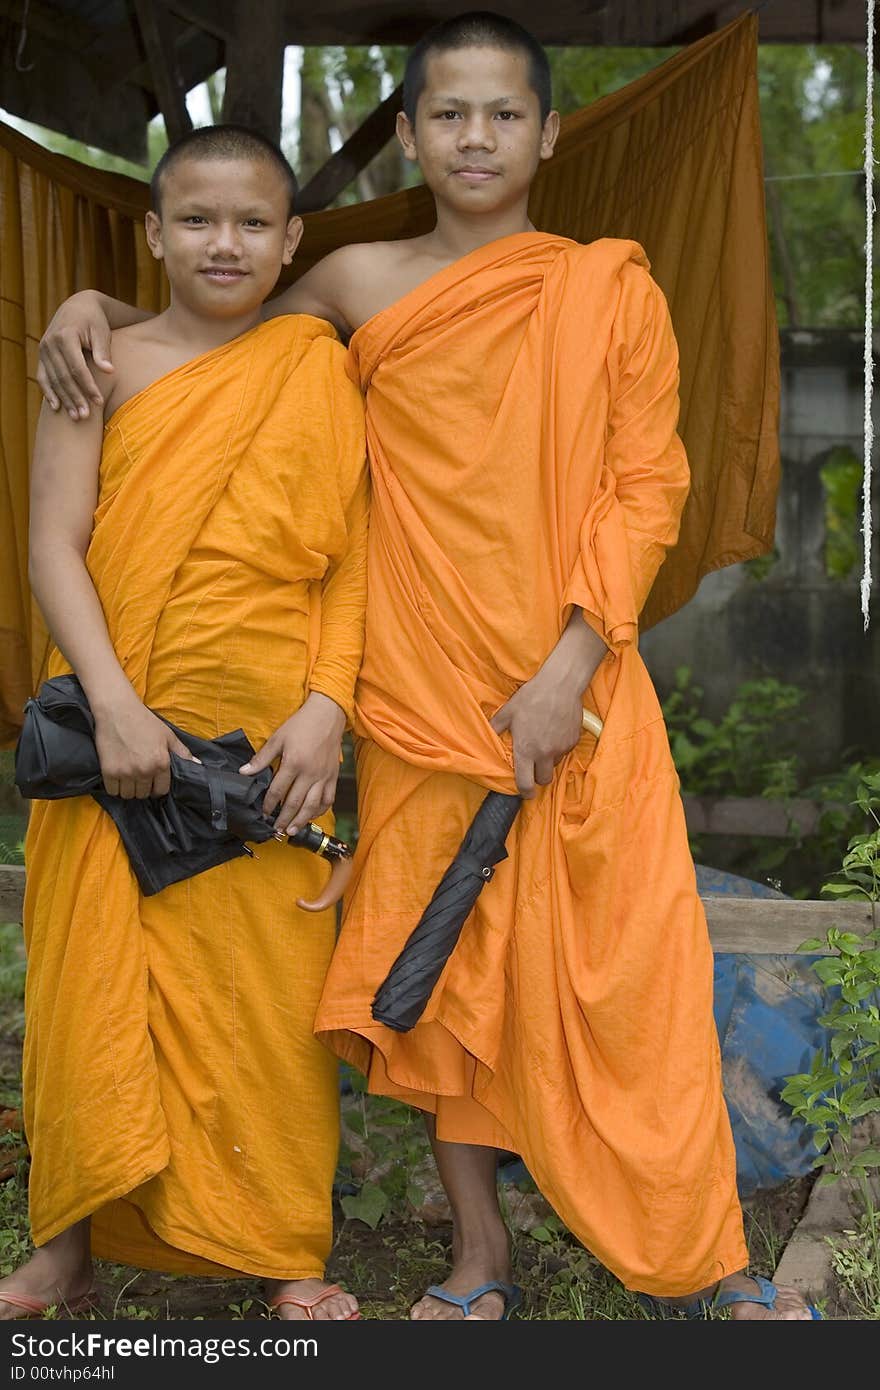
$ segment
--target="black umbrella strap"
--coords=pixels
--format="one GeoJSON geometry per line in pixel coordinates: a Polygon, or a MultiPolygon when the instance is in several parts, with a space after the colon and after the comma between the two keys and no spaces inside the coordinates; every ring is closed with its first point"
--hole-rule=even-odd
{"type": "MultiPolygon", "coordinates": [[[[494,875],[494,866],[488,863],[485,859],[468,852],[459,852],[455,860],[456,866],[468,874],[472,874],[484,882],[490,881],[494,875]]],[[[507,857],[505,852],[502,857],[507,857]]]]}
{"type": "Polygon", "coordinates": [[[226,799],[221,772],[207,766],[206,771],[206,780],[210,796],[212,829],[223,832],[228,829],[226,799]]]}

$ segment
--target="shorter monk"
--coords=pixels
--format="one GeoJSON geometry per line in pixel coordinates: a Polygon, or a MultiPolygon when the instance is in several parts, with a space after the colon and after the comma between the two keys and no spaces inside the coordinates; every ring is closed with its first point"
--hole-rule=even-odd
{"type": "MultiPolygon", "coordinates": [[[[278,768],[264,805],[288,835],[318,815],[327,826],[363,643],[367,490],[362,403],[343,367],[345,351],[327,323],[303,314],[261,323],[261,305],[296,248],[303,226],[292,213],[293,174],[278,148],[246,129],[223,125],[195,131],[170,148],[157,167],[146,228],[151,251],[165,263],[172,291],[168,311],[113,335],[115,366],[100,412],[78,426],[64,413],[41,412],[34,462],[30,543],[32,587],[56,643],[49,674],[75,670],[92,706],[104,785],[121,797],[160,797],[169,790],[169,755],[190,756],[159,716],[206,738],[240,727],[278,768]]],[[[263,1277],[268,1303],[287,1318],[346,1319],[359,1316],[355,1298],[323,1280],[332,1234],[332,1183],[338,1148],[338,1067],[311,1029],[336,934],[333,911],[310,916],[294,904],[319,894],[328,866],[305,851],[279,842],[143,898],[112,820],[90,797],[35,804],[27,838],[25,1124],[31,1150],[30,1209],[35,1255],[0,1284],[0,1318],[37,1316],[52,1304],[71,1314],[93,1300],[92,1253],[132,1265],[183,1273],[263,1277]]]]}

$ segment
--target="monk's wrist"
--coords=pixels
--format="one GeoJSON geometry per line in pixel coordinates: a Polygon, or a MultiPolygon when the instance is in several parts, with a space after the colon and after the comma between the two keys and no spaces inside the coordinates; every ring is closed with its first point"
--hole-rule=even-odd
{"type": "Polygon", "coordinates": [[[334,699],[320,691],[311,690],[308,695],[303,708],[307,706],[327,722],[329,727],[341,738],[346,726],[347,720],[345,711],[334,699]]]}

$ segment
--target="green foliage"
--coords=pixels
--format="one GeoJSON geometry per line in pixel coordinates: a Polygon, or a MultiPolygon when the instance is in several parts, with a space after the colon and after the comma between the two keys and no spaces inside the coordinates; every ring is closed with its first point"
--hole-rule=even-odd
{"type": "Polygon", "coordinates": [[[863,464],[850,449],[840,446],[831,451],[820,471],[825,497],[825,563],[827,576],[834,579],[846,579],[853,573],[860,558],[858,517],[863,471],[863,464]]]}
{"type": "Polygon", "coordinates": [[[803,690],[770,677],[746,682],[738,688],[728,709],[716,723],[701,714],[703,689],[692,683],[690,668],[681,667],[676,670],[674,688],[663,704],[673,757],[685,791],[695,794],[713,793],[742,796],[760,795],[791,796],[798,785],[800,759],[793,749],[798,729],[805,721],[800,709],[806,697],[803,690]]]}
{"type": "MultiPolygon", "coordinates": [[[[880,1171],[880,1147],[861,1144],[857,1123],[880,1112],[880,931],[874,930],[863,937],[831,928],[824,939],[809,940],[799,948],[807,953],[826,949],[832,953],[814,962],[812,967],[831,995],[830,1007],[818,1020],[827,1034],[826,1046],[815,1054],[809,1072],[789,1077],[781,1094],[794,1113],[810,1127],[819,1153],[814,1166],[824,1169],[822,1181],[836,1181],[842,1176],[853,1179],[862,1196],[866,1217],[877,1223],[868,1179],[872,1172],[880,1171]]],[[[870,818],[871,829],[851,839],[839,873],[823,887],[823,894],[838,899],[880,901],[880,813],[880,775],[875,774],[862,781],[857,799],[858,808],[870,818]]]]}
{"type": "Polygon", "coordinates": [[[844,1232],[844,1240],[831,1240],[832,1254],[832,1266],[842,1289],[846,1292],[859,1320],[880,1320],[880,1214],[870,1205],[862,1214],[855,1229],[844,1232]]]}
{"type": "Polygon", "coordinates": [[[838,771],[805,783],[802,757],[798,750],[807,722],[802,710],[806,695],[802,689],[768,678],[739,685],[728,708],[717,721],[703,714],[703,689],[692,681],[691,669],[682,666],[676,671],[674,687],[663,703],[673,757],[681,778],[683,792],[695,795],[756,796],[785,800],[797,797],[826,804],[814,832],[806,836],[792,817],[789,822],[790,835],[783,841],[754,836],[721,845],[717,839],[692,841],[692,852],[698,860],[710,853],[716,866],[774,882],[795,897],[815,897],[832,863],[839,862],[849,838],[864,827],[866,813],[860,799],[859,786],[877,775],[877,762],[855,761],[838,771]]]}

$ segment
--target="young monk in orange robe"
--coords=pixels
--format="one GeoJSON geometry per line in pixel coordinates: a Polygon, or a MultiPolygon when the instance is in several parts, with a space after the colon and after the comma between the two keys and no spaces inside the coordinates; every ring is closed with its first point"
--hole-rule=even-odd
{"type": "MultiPolygon", "coordinates": [[[[159,200],[147,223],[149,242],[168,270],[173,300],[165,315],[115,335],[116,370],[104,411],[82,426],[44,411],[35,453],[31,545],[33,587],[57,643],[50,674],[76,669],[91,703],[105,787],[123,796],[160,795],[168,789],[169,751],[190,756],[157,714],[209,738],[239,727],[282,764],[266,799],[281,837],[329,808],[363,643],[367,501],[362,402],[344,371],[345,352],[327,323],[302,315],[260,324],[261,303],[295,250],[302,224],[290,214],[292,174],[278,149],[245,129],[200,130],[170,150],[157,174],[159,200]]],[[[319,896],[327,865],[307,852],[278,842],[143,898],[112,820],[90,796],[35,804],[27,840],[25,1122],[32,1153],[30,1198],[35,1258],[0,1284],[0,1317],[31,1315],[54,1303],[74,1311],[91,1293],[91,1253],[148,1268],[213,1275],[250,1274],[268,1280],[267,1299],[287,1317],[357,1317],[355,1298],[323,1280],[332,1237],[332,1183],[338,1151],[338,1068],[311,1028],[335,936],[335,912],[308,915],[294,904],[319,896]]]]}
{"type": "MultiPolygon", "coordinates": [[[[317,1019],[318,1034],[368,1074],[370,1089],[403,1097],[424,1110],[455,1220],[451,1276],[412,1309],[416,1319],[499,1318],[513,1303],[508,1242],[494,1189],[497,1148],[518,1150],[568,1226],[630,1287],[674,1301],[721,1291],[736,1318],[809,1319],[809,1309],[795,1290],[764,1292],[743,1271],[747,1261],[712,1011],[711,953],[661,712],[637,648],[638,614],[676,530],[689,479],[677,433],[677,354],[665,304],[639,246],[610,239],[585,247],[535,231],[528,220],[528,189],[541,159],[551,158],[559,120],[551,110],[546,55],[525,31],[498,16],[473,14],[437,27],[410,54],[398,135],[436,197],[437,227],[425,237],[339,249],[268,307],[323,314],[351,337],[351,372],[367,394],[367,434],[374,488],[369,548],[367,641],[357,700],[360,838],[355,879],[317,1019]],[[408,1035],[374,1023],[370,1002],[430,898],[488,787],[527,797],[507,844],[510,854],[482,894],[423,1017],[408,1035]],[[599,743],[581,730],[585,706],[605,720],[599,743]]],[[[45,387],[75,410],[95,387],[71,338],[105,352],[106,316],[128,322],[137,312],[94,296],[59,316],[45,354],[49,368],[59,352],[79,383],[72,396],[44,366],[45,387]]]]}

